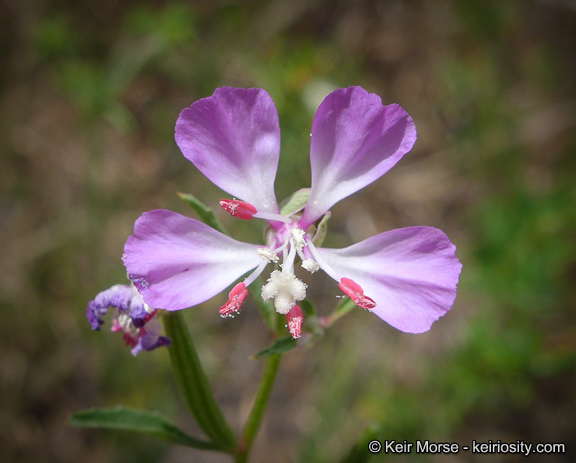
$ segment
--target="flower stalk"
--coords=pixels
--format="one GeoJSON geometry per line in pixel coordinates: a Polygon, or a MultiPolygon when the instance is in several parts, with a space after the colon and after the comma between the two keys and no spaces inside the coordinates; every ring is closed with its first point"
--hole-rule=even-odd
{"type": "Polygon", "coordinates": [[[243,430],[241,440],[235,462],[238,463],[244,463],[248,461],[248,456],[255,438],[260,428],[265,411],[277,376],[282,355],[276,354],[269,357],[264,368],[262,379],[251,411],[243,430]]]}
{"type": "Polygon", "coordinates": [[[170,357],[176,381],[189,411],[195,417],[198,424],[214,443],[218,445],[222,450],[230,452],[236,447],[236,439],[212,393],[206,374],[203,369],[182,315],[178,310],[164,317],[164,323],[165,329],[172,342],[169,348],[170,357]]]}

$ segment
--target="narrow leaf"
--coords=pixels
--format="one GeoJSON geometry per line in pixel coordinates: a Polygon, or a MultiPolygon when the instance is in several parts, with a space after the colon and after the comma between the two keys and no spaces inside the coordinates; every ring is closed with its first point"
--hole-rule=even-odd
{"type": "Polygon", "coordinates": [[[212,209],[203,203],[191,194],[183,193],[178,192],[179,197],[195,211],[198,215],[201,221],[218,231],[224,234],[228,235],[228,233],[224,227],[219,221],[216,217],[212,209]]]}
{"type": "Polygon", "coordinates": [[[211,443],[191,436],[185,433],[160,414],[146,411],[121,407],[111,409],[96,409],[80,411],[71,416],[70,420],[70,424],[74,426],[107,429],[112,429],[144,433],[170,443],[179,444],[203,450],[218,450],[218,447],[211,443]]]}
{"type": "Polygon", "coordinates": [[[270,346],[251,357],[253,360],[267,357],[278,354],[283,354],[297,347],[297,341],[291,337],[286,337],[278,339],[270,346]]]}
{"type": "Polygon", "coordinates": [[[207,376],[203,369],[183,318],[179,311],[169,313],[163,318],[166,331],[172,342],[169,347],[169,352],[175,378],[189,411],[195,417],[198,424],[215,443],[228,450],[232,450],[236,445],[236,439],[213,395],[207,376]]]}

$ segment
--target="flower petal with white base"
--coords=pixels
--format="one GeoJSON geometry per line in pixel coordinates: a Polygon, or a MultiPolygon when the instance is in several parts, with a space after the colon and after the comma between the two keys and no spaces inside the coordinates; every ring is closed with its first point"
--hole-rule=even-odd
{"type": "Polygon", "coordinates": [[[234,89],[227,86],[216,90],[212,96],[199,100],[181,112],[176,124],[175,139],[183,154],[209,179],[223,190],[255,206],[258,210],[277,212],[278,208],[274,192],[274,183],[280,154],[280,130],[277,111],[273,101],[267,92],[261,89],[234,89]]]}
{"type": "Polygon", "coordinates": [[[321,259],[320,265],[331,277],[339,281],[343,278],[349,278],[359,285],[362,289],[376,304],[371,311],[389,324],[402,331],[416,333],[428,331],[433,322],[449,311],[456,297],[456,287],[462,266],[455,254],[455,247],[441,230],[430,227],[410,227],[390,231],[379,234],[354,245],[341,249],[317,248],[316,251],[321,259]]]}
{"type": "Polygon", "coordinates": [[[198,221],[167,210],[153,210],[142,215],[135,223],[134,234],[128,238],[125,246],[123,260],[130,277],[147,303],[152,306],[169,310],[177,310],[200,304],[218,294],[244,274],[258,266],[262,261],[257,252],[259,246],[238,241],[231,238],[198,221]]]}
{"type": "Polygon", "coordinates": [[[412,147],[416,140],[416,130],[412,118],[397,104],[383,106],[380,97],[367,91],[360,87],[350,87],[345,89],[338,89],[327,96],[318,109],[312,127],[310,159],[311,159],[312,181],[311,192],[301,223],[302,228],[306,228],[317,220],[334,204],[378,179],[397,163],[412,147]]]}

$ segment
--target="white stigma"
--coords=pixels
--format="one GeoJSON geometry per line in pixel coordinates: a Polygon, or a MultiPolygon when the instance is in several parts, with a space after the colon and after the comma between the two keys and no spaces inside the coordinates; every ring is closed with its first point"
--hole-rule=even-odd
{"type": "Polygon", "coordinates": [[[278,255],[273,251],[267,248],[260,248],[257,250],[257,254],[268,263],[272,262],[276,263],[280,260],[279,259],[278,255]]]}
{"type": "Polygon", "coordinates": [[[291,272],[281,272],[275,269],[271,274],[267,284],[262,287],[262,297],[264,301],[274,298],[274,304],[277,312],[281,314],[287,314],[297,301],[303,300],[306,296],[306,285],[291,272]]]}
{"type": "Polygon", "coordinates": [[[311,273],[315,273],[316,271],[320,269],[320,265],[314,260],[310,258],[305,258],[307,259],[303,260],[301,264],[302,268],[303,268],[311,273]]]}

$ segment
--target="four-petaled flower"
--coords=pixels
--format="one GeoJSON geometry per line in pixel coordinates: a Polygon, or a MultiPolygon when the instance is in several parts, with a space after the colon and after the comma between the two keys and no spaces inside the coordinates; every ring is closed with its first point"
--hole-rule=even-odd
{"type": "Polygon", "coordinates": [[[170,344],[170,339],[160,335],[162,325],[157,319],[157,311],[146,304],[141,296],[133,285],[127,285],[117,284],[106,290],[101,292],[92,300],[88,303],[86,314],[88,320],[93,330],[98,330],[104,322],[103,318],[111,307],[117,311],[110,330],[116,332],[122,332],[125,343],[132,348],[131,353],[135,356],[143,350],[147,351],[170,344]]]}
{"type": "Polygon", "coordinates": [[[130,278],[149,305],[169,310],[179,310],[205,302],[249,272],[247,277],[231,289],[228,302],[219,310],[222,316],[238,313],[249,286],[270,263],[282,262],[271,273],[262,290],[263,300],[273,299],[277,313],[286,314],[290,332],[295,338],[301,335],[302,312],[297,303],[306,297],[306,285],[293,271],[298,256],[303,268],[312,273],[320,269],[337,281],[341,290],[359,306],[370,311],[396,328],[409,333],[426,332],[431,324],[448,311],[454,302],[461,265],[455,254],[455,247],[441,230],[429,227],[411,227],[385,232],[343,249],[324,248],[314,244],[314,226],[335,203],[377,180],[400,160],[412,147],[416,139],[416,130],[411,117],[398,105],[383,106],[380,98],[358,87],[337,90],[327,96],[318,109],[312,125],[310,154],[312,181],[305,207],[289,217],[280,214],[274,191],[274,184],[280,152],[280,131],[277,110],[268,93],[261,89],[235,89],[227,87],[217,89],[211,97],[201,99],[182,111],[176,124],[176,141],[182,152],[209,180],[237,199],[223,199],[220,204],[229,214],[242,219],[261,218],[269,222],[270,229],[264,246],[237,241],[198,221],[167,210],[155,210],[145,213],[136,221],[134,233],[126,242],[123,259],[130,278]]]}

